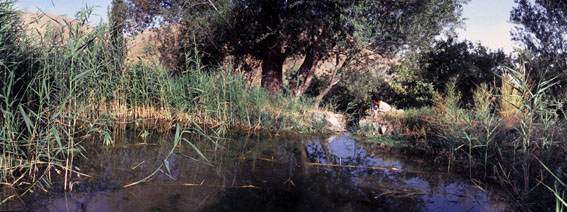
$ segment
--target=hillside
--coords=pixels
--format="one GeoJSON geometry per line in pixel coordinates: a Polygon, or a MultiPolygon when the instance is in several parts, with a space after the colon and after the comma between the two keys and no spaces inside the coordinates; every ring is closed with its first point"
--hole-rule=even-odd
{"type": "MultiPolygon", "coordinates": [[[[69,17],[51,14],[39,14],[26,11],[21,12],[21,19],[25,29],[27,30],[27,32],[33,36],[46,33],[49,28],[49,32],[54,33],[60,33],[65,37],[69,35],[69,26],[75,26],[80,23],[74,19],[69,17]]],[[[87,25],[82,25],[80,30],[89,30],[90,27],[87,27],[87,25]]]]}
{"type": "MultiPolygon", "coordinates": [[[[172,53],[164,55],[160,50],[167,49],[171,52],[171,48],[178,46],[178,42],[175,38],[178,33],[178,27],[174,26],[164,26],[166,27],[143,31],[132,36],[126,37],[127,51],[127,63],[133,63],[141,60],[145,62],[163,60],[173,60],[179,56],[172,53]],[[168,36],[166,40],[162,36],[168,36]]],[[[49,28],[51,32],[62,32],[61,34],[66,37],[69,33],[67,26],[73,26],[80,23],[72,18],[63,16],[50,14],[37,14],[26,11],[22,11],[22,21],[25,27],[32,35],[43,34],[49,28]]],[[[370,51],[365,51],[366,58],[360,63],[364,65],[357,69],[374,70],[378,70],[378,75],[385,75],[385,71],[391,63],[396,61],[396,59],[389,59],[381,56],[370,51]]],[[[258,83],[261,76],[261,62],[251,58],[245,60],[246,65],[240,64],[244,67],[248,67],[244,70],[247,78],[254,83],[258,83]]],[[[334,58],[330,58],[319,62],[316,67],[316,74],[321,75],[329,72],[335,67],[336,63],[334,58]]],[[[304,55],[297,55],[288,58],[284,64],[284,71],[296,69],[300,66],[304,59],[304,55]]],[[[82,29],[88,30],[89,26],[82,29]]]]}

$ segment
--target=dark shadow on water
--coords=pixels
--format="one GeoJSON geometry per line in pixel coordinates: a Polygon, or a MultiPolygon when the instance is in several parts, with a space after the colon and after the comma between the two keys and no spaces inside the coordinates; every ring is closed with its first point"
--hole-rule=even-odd
{"type": "Polygon", "coordinates": [[[141,144],[133,138],[118,140],[114,147],[88,146],[87,159],[81,160],[78,165],[84,173],[89,174],[93,178],[72,178],[73,192],[63,192],[61,183],[54,185],[50,193],[38,192],[25,199],[25,205],[14,209],[34,211],[503,211],[507,206],[492,192],[483,191],[464,180],[411,161],[404,161],[393,155],[371,156],[346,134],[324,138],[312,136],[296,137],[236,136],[221,141],[222,147],[217,147],[206,140],[193,137],[189,138],[207,157],[210,163],[199,160],[199,155],[186,144],[176,148],[176,152],[168,159],[169,171],[164,168],[148,182],[126,188],[121,187],[143,178],[155,170],[172,148],[172,135],[153,136],[147,139],[147,143],[141,144]]]}

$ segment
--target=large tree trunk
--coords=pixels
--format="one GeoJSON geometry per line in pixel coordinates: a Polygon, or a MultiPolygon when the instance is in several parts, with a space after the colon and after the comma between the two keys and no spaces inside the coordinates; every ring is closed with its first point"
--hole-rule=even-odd
{"type": "Polygon", "coordinates": [[[301,83],[295,92],[296,99],[297,98],[299,98],[308,88],[314,75],[316,66],[320,58],[314,47],[310,47],[300,68],[297,75],[297,80],[301,83]]]}
{"type": "Polygon", "coordinates": [[[283,65],[285,61],[285,54],[280,53],[276,53],[272,51],[268,52],[270,53],[266,53],[262,61],[262,76],[261,83],[263,88],[270,93],[274,94],[280,91],[282,87],[283,77],[283,65]]]}

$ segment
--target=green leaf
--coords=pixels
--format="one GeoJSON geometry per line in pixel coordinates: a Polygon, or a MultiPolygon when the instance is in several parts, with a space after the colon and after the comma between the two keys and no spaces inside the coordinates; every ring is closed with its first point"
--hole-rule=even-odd
{"type": "Polygon", "coordinates": [[[63,150],[63,147],[60,137],[58,130],[54,127],[52,127],[51,130],[52,134],[56,137],[55,138],[60,150],[63,150]]]}
{"type": "Polygon", "coordinates": [[[22,115],[26,124],[26,127],[28,131],[30,134],[31,136],[33,132],[33,130],[32,132],[33,126],[32,121],[30,119],[27,114],[24,110],[22,106],[21,105],[17,106],[19,107],[20,112],[22,115]]]}
{"type": "Polygon", "coordinates": [[[81,73],[75,76],[72,80],[72,81],[76,81],[76,80],[81,78],[88,73],[92,71],[92,69],[90,70],[88,70],[81,73]]]}

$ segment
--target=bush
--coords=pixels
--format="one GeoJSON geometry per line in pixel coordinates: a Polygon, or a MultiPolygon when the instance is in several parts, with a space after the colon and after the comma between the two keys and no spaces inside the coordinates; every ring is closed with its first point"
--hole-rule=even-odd
{"type": "Polygon", "coordinates": [[[386,97],[391,103],[403,108],[427,106],[432,105],[436,92],[432,83],[426,81],[418,74],[420,71],[418,64],[417,65],[410,55],[410,59],[406,59],[398,65],[394,65],[391,70],[393,76],[390,85],[390,89],[386,88],[382,91],[378,91],[381,93],[387,93],[386,97]]]}

